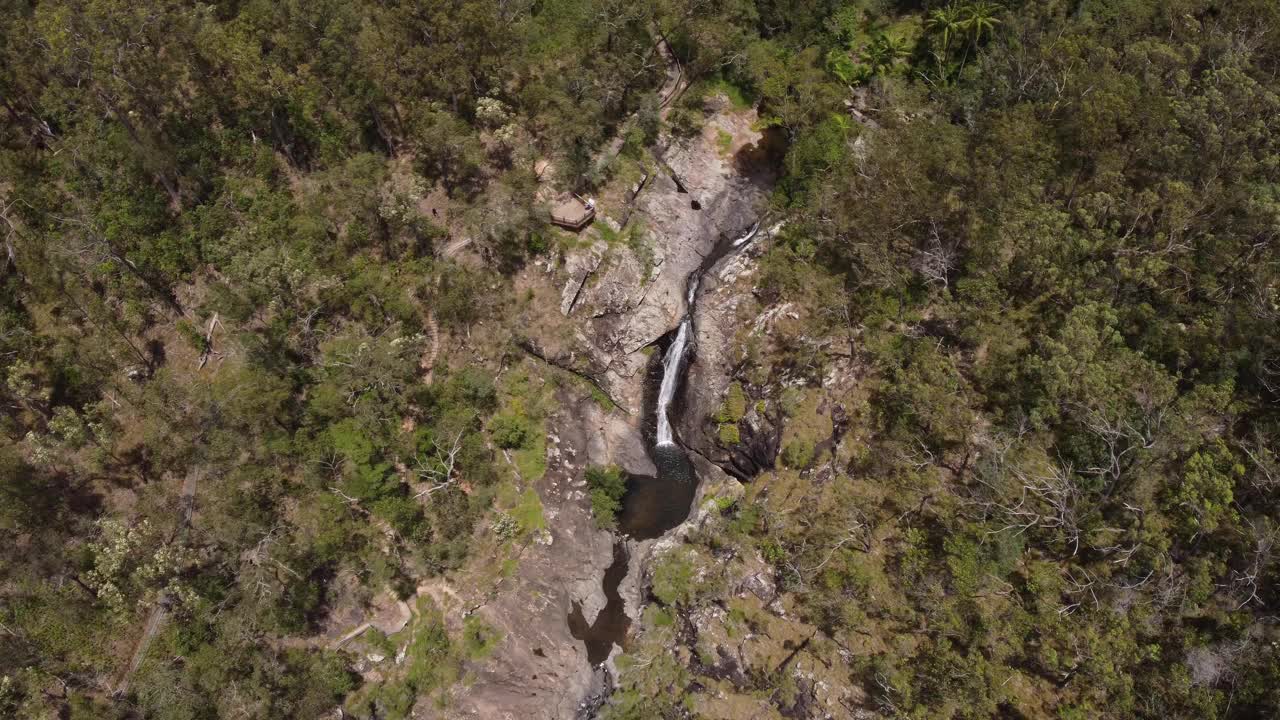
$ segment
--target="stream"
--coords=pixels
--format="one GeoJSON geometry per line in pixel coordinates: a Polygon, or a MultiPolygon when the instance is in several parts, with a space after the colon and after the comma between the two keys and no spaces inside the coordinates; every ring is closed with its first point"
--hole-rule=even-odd
{"type": "Polygon", "coordinates": [[[679,413],[681,384],[692,355],[696,351],[694,319],[696,301],[703,277],[727,256],[749,244],[758,232],[760,224],[759,219],[733,240],[723,236],[688,279],[686,289],[686,310],[676,329],[659,340],[659,347],[666,346],[660,362],[651,362],[646,407],[652,407],[655,420],[649,454],[657,470],[655,476],[629,475],[618,521],[618,534],[613,547],[613,560],[601,582],[607,603],[592,623],[587,623],[579,603],[574,603],[568,622],[572,635],[586,644],[589,664],[595,667],[606,661],[615,645],[623,649],[630,623],[619,587],[629,571],[631,556],[627,540],[640,541],[658,539],[687,520],[698,486],[698,478],[686,451],[675,436],[671,415],[679,413]]]}

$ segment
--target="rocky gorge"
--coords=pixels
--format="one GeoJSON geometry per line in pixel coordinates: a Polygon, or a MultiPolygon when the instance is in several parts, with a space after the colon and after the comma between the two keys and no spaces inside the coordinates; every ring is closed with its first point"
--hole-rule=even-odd
{"type": "MultiPolygon", "coordinates": [[[[728,382],[733,328],[718,328],[737,301],[724,289],[752,266],[753,246],[769,238],[759,222],[773,179],[765,135],[754,129],[754,111],[734,111],[723,102],[700,134],[688,139],[667,139],[656,152],[658,170],[635,197],[629,231],[641,240],[624,246],[584,232],[584,246],[566,253],[561,262],[527,270],[524,281],[536,292],[560,292],[559,316],[530,317],[521,345],[540,360],[585,379],[609,397],[607,405],[561,391],[562,408],[548,421],[548,468],[536,487],[549,523],[545,536],[522,551],[518,569],[487,602],[474,610],[507,638],[456,699],[456,710],[467,716],[493,718],[588,718],[605,700],[618,669],[613,665],[632,619],[638,618],[645,604],[646,575],[654,548],[681,536],[698,522],[701,497],[732,492],[736,481],[708,458],[711,445],[699,413],[720,401],[728,382]],[[631,478],[617,536],[593,525],[583,473],[588,465],[617,465],[631,478]],[[667,369],[687,378],[666,377],[675,387],[669,412],[676,445],[657,447],[657,407],[664,366],[683,324],[688,348],[667,369]]],[[[616,225],[607,210],[599,222],[616,225]]]]}

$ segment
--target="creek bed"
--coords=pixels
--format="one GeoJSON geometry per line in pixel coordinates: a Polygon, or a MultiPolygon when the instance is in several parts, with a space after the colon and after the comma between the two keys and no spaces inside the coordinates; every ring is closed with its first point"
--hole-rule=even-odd
{"type": "Polygon", "coordinates": [[[630,562],[628,540],[642,541],[660,538],[684,522],[691,512],[699,481],[685,449],[673,435],[672,422],[683,411],[682,395],[684,374],[696,353],[696,329],[693,325],[694,309],[701,280],[721,259],[754,239],[761,223],[757,221],[736,238],[722,237],[687,281],[687,307],[678,327],[659,340],[656,346],[661,350],[650,361],[646,379],[644,432],[650,456],[657,470],[655,476],[627,475],[627,486],[618,520],[618,536],[613,545],[613,560],[601,581],[606,603],[592,623],[587,623],[580,603],[574,602],[568,620],[571,635],[585,643],[590,664],[595,667],[606,661],[615,645],[624,649],[631,619],[627,614],[619,586],[628,573],[630,562]]]}

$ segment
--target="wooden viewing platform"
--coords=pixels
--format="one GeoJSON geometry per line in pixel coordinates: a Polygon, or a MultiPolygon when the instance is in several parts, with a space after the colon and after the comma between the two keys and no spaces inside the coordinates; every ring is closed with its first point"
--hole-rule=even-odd
{"type": "Polygon", "coordinates": [[[595,216],[595,209],[579,198],[568,194],[557,199],[551,210],[551,219],[554,224],[576,231],[580,230],[590,224],[595,216]]]}

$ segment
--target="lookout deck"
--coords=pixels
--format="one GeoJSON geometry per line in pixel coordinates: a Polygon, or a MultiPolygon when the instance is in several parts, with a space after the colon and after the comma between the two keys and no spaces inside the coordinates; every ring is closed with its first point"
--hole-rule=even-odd
{"type": "Polygon", "coordinates": [[[557,199],[551,211],[551,219],[554,224],[576,231],[580,230],[590,224],[595,216],[595,209],[575,196],[567,196],[557,199]]]}

